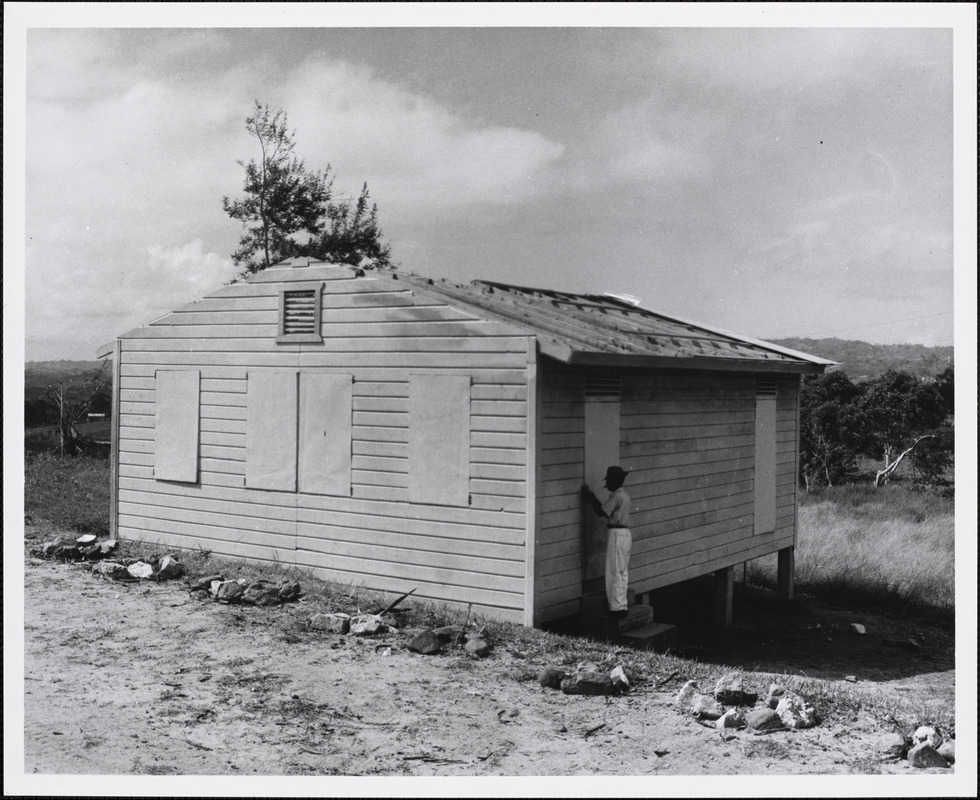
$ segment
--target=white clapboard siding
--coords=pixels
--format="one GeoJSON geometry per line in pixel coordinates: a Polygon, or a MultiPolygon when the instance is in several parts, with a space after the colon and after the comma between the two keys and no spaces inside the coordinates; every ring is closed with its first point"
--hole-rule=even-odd
{"type": "MultiPolygon", "coordinates": [[[[647,376],[621,375],[620,432],[620,463],[631,473],[625,486],[634,503],[632,518],[633,547],[630,565],[630,586],[640,592],[694,577],[790,546],[795,542],[797,378],[778,378],[776,473],[777,497],[777,529],[764,537],[753,535],[755,381],[753,376],[647,376]]],[[[584,409],[581,396],[586,373],[565,367],[542,371],[539,469],[537,587],[541,620],[576,612],[582,578],[582,523],[579,490],[583,477],[584,409]]]]}
{"type": "MultiPolygon", "coordinates": [[[[267,271],[256,281],[226,287],[122,337],[119,371],[118,508],[119,534],[179,546],[202,547],[214,553],[310,566],[324,577],[391,592],[415,589],[417,597],[472,606],[502,619],[525,619],[527,413],[527,334],[503,323],[479,319],[469,312],[402,287],[393,278],[323,278],[321,343],[277,343],[280,279],[299,280],[303,269],[267,271]],[[351,487],[349,497],[244,488],[248,373],[264,370],[352,375],[351,487]],[[469,376],[471,387],[469,502],[460,508],[414,504],[407,497],[409,377],[420,374],[469,376]],[[155,373],[159,370],[197,369],[201,376],[199,484],[154,481],[155,373]]],[[[316,268],[307,277],[335,275],[329,270],[316,268]]]]}

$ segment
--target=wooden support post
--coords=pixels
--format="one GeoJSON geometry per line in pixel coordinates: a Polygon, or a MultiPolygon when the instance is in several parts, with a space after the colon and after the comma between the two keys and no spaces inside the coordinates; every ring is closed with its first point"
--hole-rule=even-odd
{"type": "Polygon", "coordinates": [[[727,626],[733,622],[734,565],[726,568],[718,570],[714,573],[715,582],[714,587],[713,622],[716,626],[727,626]]]}
{"type": "Polygon", "coordinates": [[[778,551],[777,574],[777,596],[780,601],[789,602],[793,599],[795,582],[795,547],[789,547],[778,551]]]}

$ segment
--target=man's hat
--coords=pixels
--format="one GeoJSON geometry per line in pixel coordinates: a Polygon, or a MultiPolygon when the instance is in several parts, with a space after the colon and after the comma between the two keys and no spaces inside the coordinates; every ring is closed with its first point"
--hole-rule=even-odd
{"type": "Polygon", "coordinates": [[[621,466],[609,466],[606,472],[606,480],[615,479],[621,482],[624,481],[628,473],[621,466]]]}

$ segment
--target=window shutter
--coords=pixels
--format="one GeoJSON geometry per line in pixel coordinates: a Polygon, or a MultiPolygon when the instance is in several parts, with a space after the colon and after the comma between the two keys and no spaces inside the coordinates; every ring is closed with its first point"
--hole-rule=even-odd
{"type": "Polygon", "coordinates": [[[470,383],[470,376],[411,375],[409,384],[408,485],[410,502],[463,507],[469,505],[470,383]]]}
{"type": "Polygon", "coordinates": [[[198,482],[198,461],[200,417],[200,372],[192,370],[184,371],[161,370],[156,373],[155,388],[156,403],[154,437],[154,479],[194,483],[198,482]]]}

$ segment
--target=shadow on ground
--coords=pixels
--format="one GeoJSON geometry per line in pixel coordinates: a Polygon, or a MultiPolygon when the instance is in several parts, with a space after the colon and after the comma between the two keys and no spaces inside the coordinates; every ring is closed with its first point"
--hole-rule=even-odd
{"type": "MultiPolygon", "coordinates": [[[[677,625],[675,642],[670,652],[706,663],[720,664],[755,672],[798,675],[837,681],[852,676],[859,681],[896,681],[955,669],[955,647],[954,630],[951,621],[920,616],[901,617],[899,612],[860,607],[839,607],[799,594],[790,605],[779,602],[773,592],[758,586],[736,584],[733,607],[734,622],[726,628],[712,626],[713,579],[709,576],[653,593],[654,620],[677,625]],[[864,627],[864,635],[851,630],[852,622],[864,627]]],[[[576,633],[574,622],[560,626],[563,633],[576,633]]]]}

